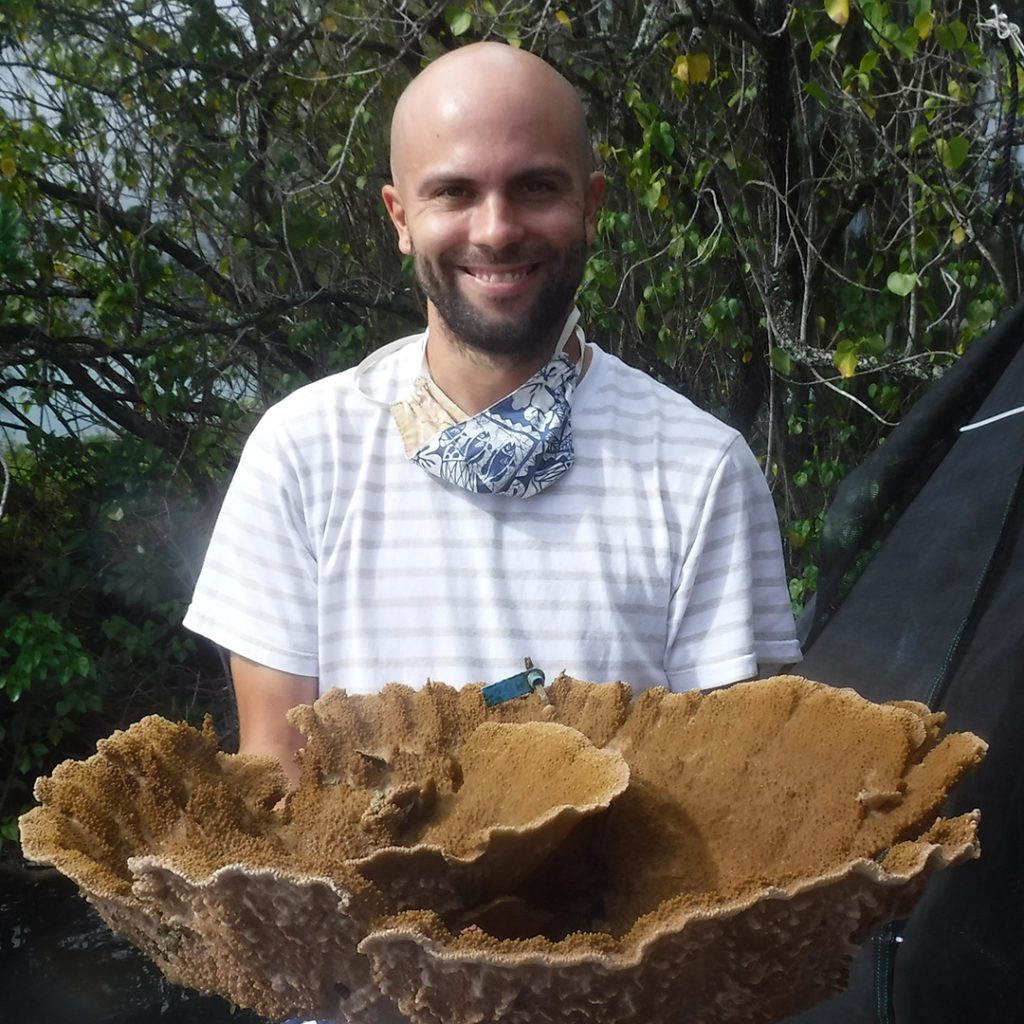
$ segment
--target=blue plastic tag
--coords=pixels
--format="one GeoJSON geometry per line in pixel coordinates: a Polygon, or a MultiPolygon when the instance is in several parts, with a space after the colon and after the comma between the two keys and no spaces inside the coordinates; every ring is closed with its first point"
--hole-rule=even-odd
{"type": "Polygon", "coordinates": [[[513,699],[529,695],[544,685],[545,677],[542,671],[534,667],[530,659],[525,659],[526,667],[523,671],[515,675],[491,684],[484,685],[481,690],[486,706],[491,707],[499,705],[513,699]]]}

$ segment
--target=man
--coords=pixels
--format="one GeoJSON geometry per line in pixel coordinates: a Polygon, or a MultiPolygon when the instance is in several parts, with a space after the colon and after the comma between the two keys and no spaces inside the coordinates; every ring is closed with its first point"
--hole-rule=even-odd
{"type": "Polygon", "coordinates": [[[384,203],[427,300],[427,335],[398,341],[354,369],[307,386],[269,411],[253,433],[225,502],[185,624],[230,649],[243,751],[276,754],[294,777],[293,752],[301,743],[284,712],[333,686],[370,693],[391,680],[420,685],[429,677],[460,685],[510,676],[529,657],[550,676],[563,669],[580,678],[682,689],[726,684],[799,659],[782,566],[777,522],[761,472],[741,437],[682,398],[584,340],[573,307],[605,182],[593,169],[582,104],[569,83],[538,57],[497,43],[480,43],[446,54],[415,79],[396,105],[391,138],[392,183],[383,188],[384,203]]]}

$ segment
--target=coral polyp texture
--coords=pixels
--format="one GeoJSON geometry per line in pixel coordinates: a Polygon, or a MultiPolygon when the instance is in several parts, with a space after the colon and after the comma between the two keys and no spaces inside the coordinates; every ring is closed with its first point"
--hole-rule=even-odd
{"type": "Polygon", "coordinates": [[[623,683],[590,684],[562,676],[542,692],[487,709],[478,686],[457,690],[435,682],[418,691],[394,684],[369,697],[336,690],[289,714],[305,737],[299,787],[286,797],[285,775],[273,760],[222,753],[209,723],[201,731],[153,716],[101,742],[86,762],[66,762],[35,786],[40,806],[21,818],[23,852],[70,875],[112,928],[139,946],[176,982],[223,996],[269,1017],[322,1016],[359,1024],[480,1024],[770,1023],[811,1005],[844,985],[850,959],[877,925],[908,914],[933,872],[978,856],[977,812],[946,819],[937,815],[951,787],[984,756],[985,744],[970,733],[941,734],[944,717],[910,701],[876,705],[849,691],[786,675],[705,693],[633,692],[623,683]]]}

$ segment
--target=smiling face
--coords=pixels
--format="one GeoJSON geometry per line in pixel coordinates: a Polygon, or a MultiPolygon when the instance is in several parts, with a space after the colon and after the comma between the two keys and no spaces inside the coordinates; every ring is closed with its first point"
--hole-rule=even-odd
{"type": "Polygon", "coordinates": [[[571,307],[582,274],[605,179],[590,171],[582,109],[570,85],[540,59],[498,44],[478,44],[445,56],[426,70],[405,93],[396,111],[392,137],[393,183],[382,192],[403,252],[413,256],[419,282],[427,295],[430,324],[458,344],[495,355],[532,355],[552,347],[571,307]]]}

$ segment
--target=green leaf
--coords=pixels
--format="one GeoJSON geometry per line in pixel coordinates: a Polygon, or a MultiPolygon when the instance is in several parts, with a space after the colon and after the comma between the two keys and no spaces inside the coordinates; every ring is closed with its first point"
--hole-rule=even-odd
{"type": "Polygon", "coordinates": [[[821,86],[814,82],[805,82],[804,87],[805,91],[822,106],[827,107],[830,105],[830,98],[828,92],[821,86]]]}
{"type": "Polygon", "coordinates": [[[662,156],[669,159],[675,151],[676,141],[671,125],[664,121],[661,121],[653,126],[652,135],[652,141],[655,147],[662,156]]]}
{"type": "Polygon", "coordinates": [[[641,196],[641,200],[643,204],[647,209],[652,211],[657,208],[662,197],[662,191],[664,183],[659,179],[654,179],[641,196]]]}
{"type": "Polygon", "coordinates": [[[878,64],[880,57],[879,51],[875,50],[870,50],[865,53],[860,62],[859,71],[864,74],[870,73],[878,64]]]}
{"type": "Polygon", "coordinates": [[[697,52],[687,55],[688,84],[706,84],[709,80],[711,68],[711,59],[709,53],[697,52]]]}
{"type": "Polygon", "coordinates": [[[793,363],[789,354],[782,347],[774,346],[770,352],[770,360],[772,368],[777,372],[785,376],[791,375],[793,368],[793,363]]]}
{"type": "Polygon", "coordinates": [[[864,338],[864,344],[870,353],[877,358],[881,358],[885,354],[886,344],[883,335],[877,333],[864,338]]]}
{"type": "Polygon", "coordinates": [[[914,273],[906,273],[895,271],[890,273],[887,279],[886,285],[889,291],[898,296],[905,297],[914,289],[918,282],[918,276],[914,273]]]}
{"type": "Polygon", "coordinates": [[[472,25],[472,14],[464,8],[452,5],[445,9],[444,16],[452,35],[459,36],[465,33],[472,25]]]}
{"type": "Polygon", "coordinates": [[[985,325],[992,320],[995,314],[995,306],[991,300],[983,299],[977,299],[968,304],[966,311],[968,320],[972,325],[977,326],[985,325]]]}
{"type": "Polygon", "coordinates": [[[860,350],[860,343],[846,338],[836,346],[836,350],[833,354],[833,361],[841,376],[845,379],[854,376],[857,372],[857,355],[860,350]]]}
{"type": "Polygon", "coordinates": [[[824,10],[832,21],[836,24],[841,26],[845,26],[849,19],[849,0],[824,0],[824,10]]]}
{"type": "Polygon", "coordinates": [[[7,277],[15,281],[21,281],[28,277],[32,270],[24,245],[28,233],[20,212],[17,206],[4,195],[0,199],[0,277],[7,277]]]}
{"type": "Polygon", "coordinates": [[[919,231],[917,235],[917,243],[918,251],[924,253],[929,253],[935,250],[939,246],[938,237],[933,229],[926,226],[919,231]]]}
{"type": "Polygon", "coordinates": [[[812,48],[811,53],[811,61],[817,61],[825,51],[835,54],[840,40],[843,34],[841,30],[817,41],[812,48]]]}
{"type": "Polygon", "coordinates": [[[929,129],[927,124],[921,123],[914,128],[911,134],[909,142],[909,149],[912,154],[928,136],[929,129]]]}
{"type": "Polygon", "coordinates": [[[941,24],[935,27],[935,37],[940,46],[948,50],[955,50],[961,48],[969,35],[966,25],[960,21],[953,21],[947,25],[941,24]]]}
{"type": "Polygon", "coordinates": [[[969,153],[969,140],[963,136],[956,136],[947,140],[938,140],[937,148],[943,164],[947,169],[954,172],[960,168],[966,160],[969,153]]]}
{"type": "Polygon", "coordinates": [[[842,378],[847,379],[854,377],[856,375],[857,363],[857,357],[853,352],[840,354],[837,353],[835,357],[835,364],[842,378]]]}

